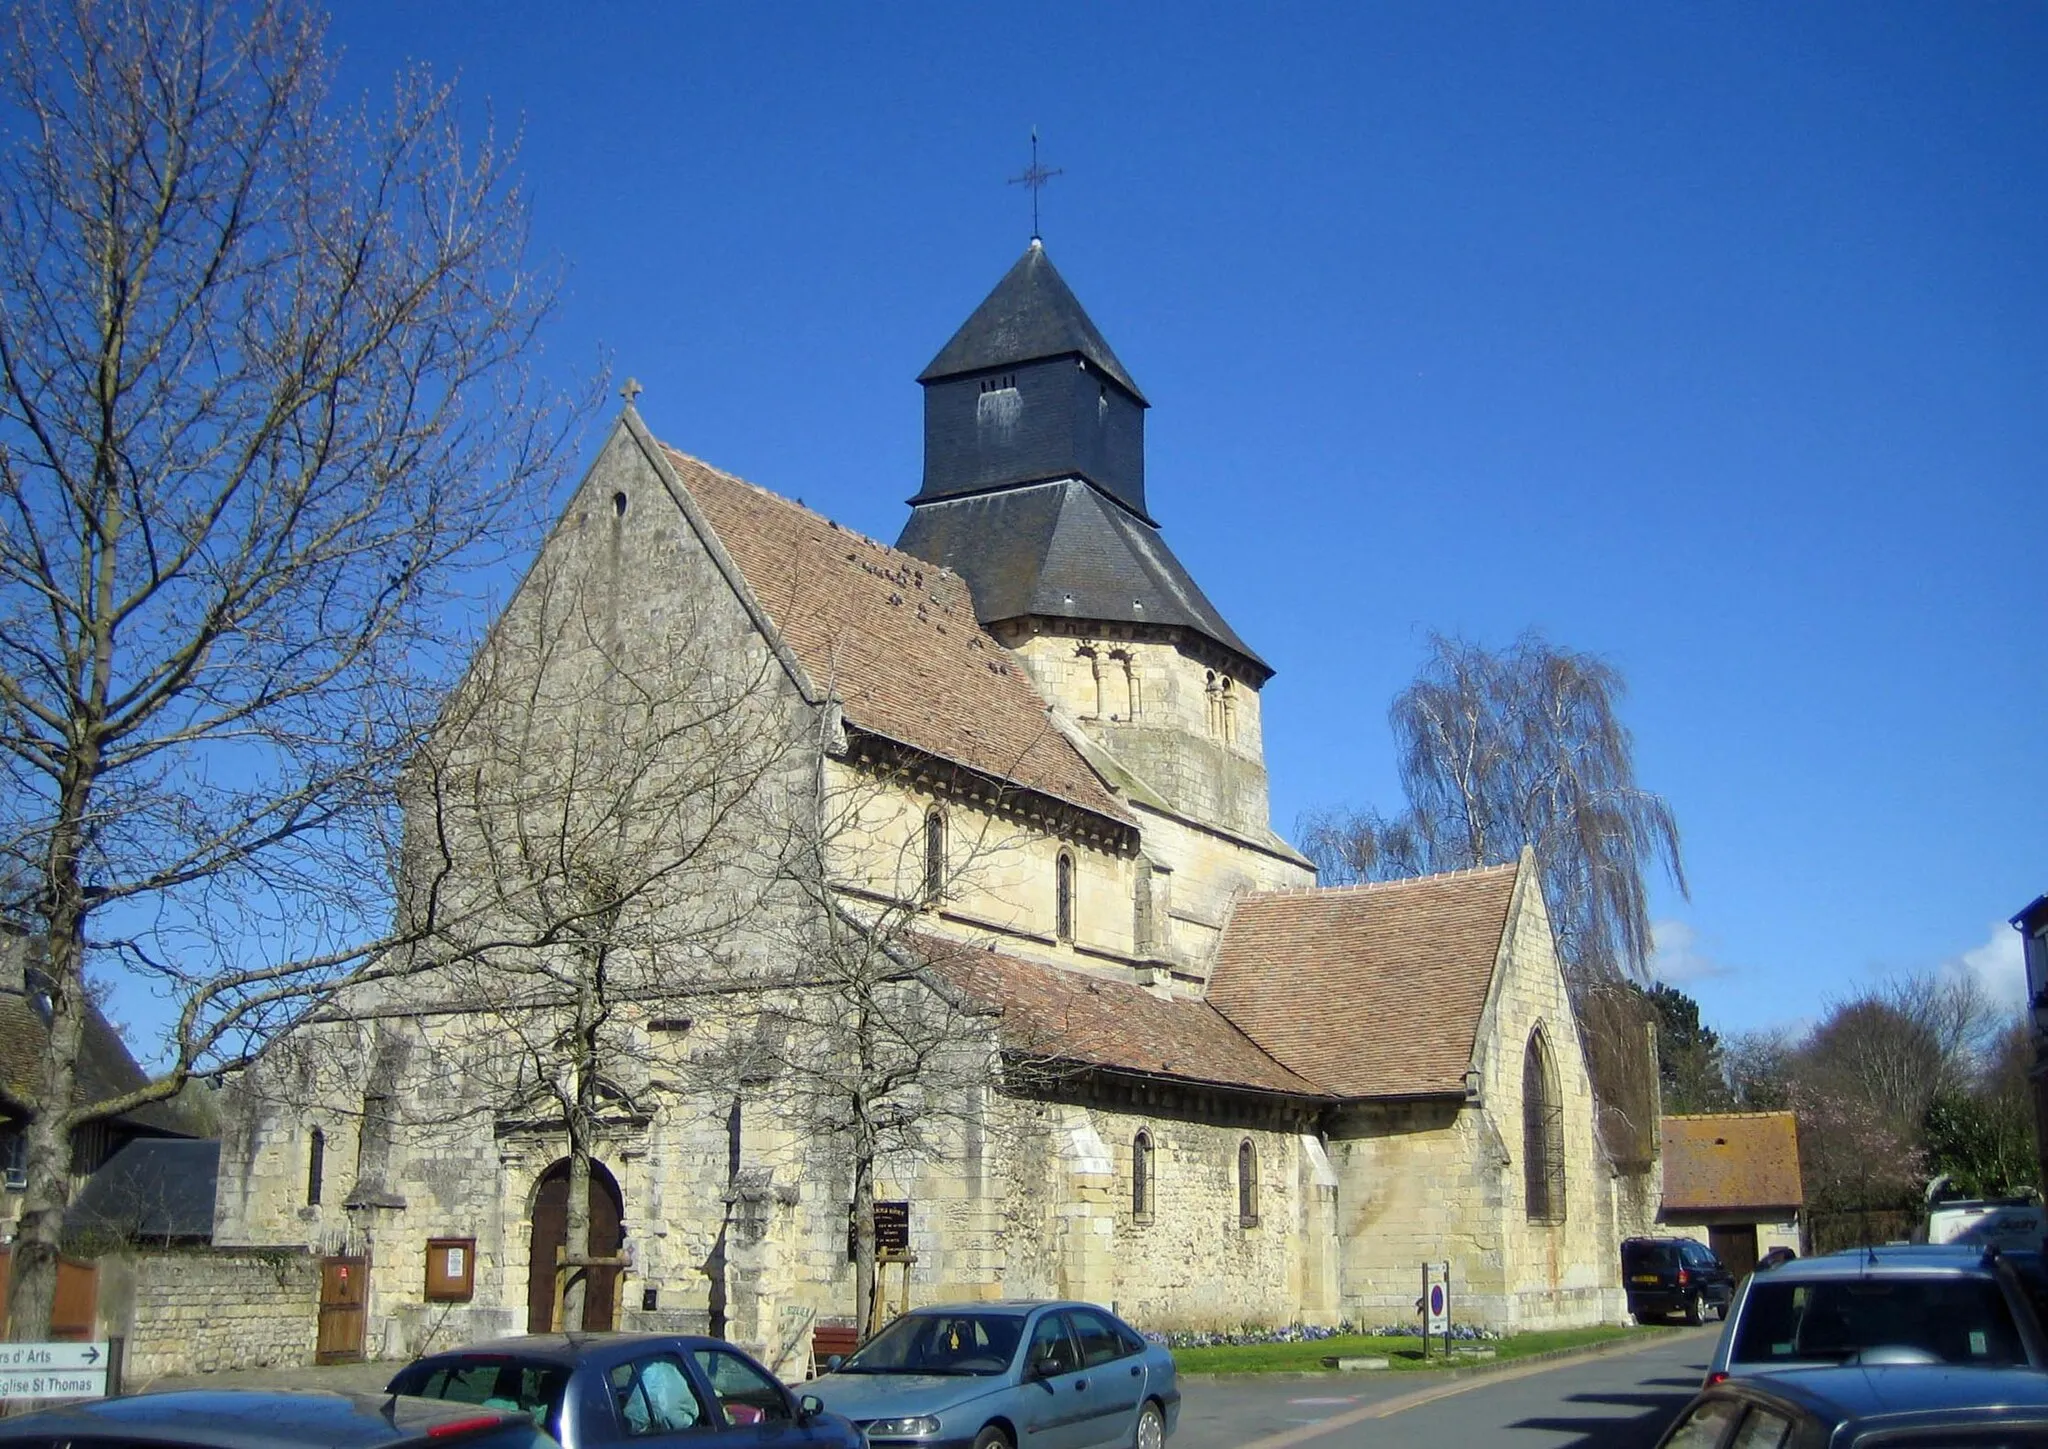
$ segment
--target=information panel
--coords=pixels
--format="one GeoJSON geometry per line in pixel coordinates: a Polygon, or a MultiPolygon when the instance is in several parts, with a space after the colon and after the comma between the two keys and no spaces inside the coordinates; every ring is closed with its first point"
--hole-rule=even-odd
{"type": "Polygon", "coordinates": [[[106,1396],[109,1347],[105,1342],[51,1342],[47,1343],[0,1343],[0,1400],[96,1398],[106,1396]]]}

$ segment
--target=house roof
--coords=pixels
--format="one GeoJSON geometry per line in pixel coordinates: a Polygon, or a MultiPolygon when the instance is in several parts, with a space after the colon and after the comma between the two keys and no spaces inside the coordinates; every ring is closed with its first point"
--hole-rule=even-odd
{"type": "Polygon", "coordinates": [[[1034,241],[916,380],[926,384],[952,376],[1067,355],[1080,355],[1114,380],[1142,405],[1146,399],[1054,266],[1040,242],[1034,241]]]}
{"type": "Polygon", "coordinates": [[[1664,1214],[1754,1208],[1798,1208],[1803,1202],[1795,1115],[1789,1111],[1666,1116],[1661,1121],[1664,1214]]]}
{"type": "Polygon", "coordinates": [[[1166,544],[1158,528],[1106,499],[1098,490],[1078,477],[962,497],[917,501],[897,545],[906,552],[942,564],[967,578],[979,619],[988,622],[1034,615],[1179,627],[1201,634],[1248,660],[1259,684],[1273,672],[1230,627],[1166,544]]]}
{"type": "MultiPolygon", "coordinates": [[[[74,1105],[85,1105],[124,1095],[146,1084],[150,1079],[135,1061],[117,1031],[96,1007],[88,1006],[73,1092],[74,1105]]],[[[0,989],[0,1066],[9,1086],[27,1096],[35,1091],[34,1074],[42,1060],[49,1037],[44,1018],[27,996],[17,989],[0,989]]],[[[131,1128],[179,1136],[195,1135],[183,1113],[170,1102],[154,1102],[120,1115],[114,1120],[131,1128]]]]}
{"type": "Polygon", "coordinates": [[[1122,1070],[1207,1085],[1304,1096],[1327,1096],[1319,1087],[1272,1058],[1205,1000],[1164,999],[1137,985],[1079,971],[1040,964],[980,946],[927,941],[922,949],[933,968],[976,1000],[1000,1012],[1005,1046],[1060,1062],[1122,1070]]]}
{"type": "Polygon", "coordinates": [[[218,1140],[137,1138],[120,1146],[90,1178],[64,1215],[65,1232],[107,1232],[128,1239],[178,1239],[211,1238],[220,1146],[218,1140]]]}
{"type": "Polygon", "coordinates": [[[1058,728],[1020,664],[981,627],[966,583],[956,574],[852,532],[793,502],[666,447],[668,460],[796,658],[817,686],[834,692],[850,725],[1118,822],[1130,823],[1121,806],[1058,728]]]}
{"type": "Polygon", "coordinates": [[[1226,928],[1208,992],[1210,1001],[1274,1059],[1341,1098],[1462,1095],[1521,867],[1504,865],[1403,881],[1252,895],[1240,900],[1226,928]]]}

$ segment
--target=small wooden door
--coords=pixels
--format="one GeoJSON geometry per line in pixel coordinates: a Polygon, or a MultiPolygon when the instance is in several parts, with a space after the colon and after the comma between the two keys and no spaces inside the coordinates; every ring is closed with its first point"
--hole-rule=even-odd
{"type": "Polygon", "coordinates": [[[317,1365],[360,1361],[364,1358],[367,1263],[363,1257],[330,1257],[322,1260],[316,1355],[317,1365]]]}
{"type": "Polygon", "coordinates": [[[1738,1282],[1754,1270],[1758,1259],[1757,1232],[1754,1225],[1714,1226],[1709,1228],[1709,1247],[1738,1282]]]}

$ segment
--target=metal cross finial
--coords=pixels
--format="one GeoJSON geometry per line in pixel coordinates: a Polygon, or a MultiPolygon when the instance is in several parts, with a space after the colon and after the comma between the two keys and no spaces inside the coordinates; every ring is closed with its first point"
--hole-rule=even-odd
{"type": "Polygon", "coordinates": [[[621,396],[628,406],[633,406],[643,389],[636,378],[629,377],[620,391],[621,396]]]}
{"type": "Polygon", "coordinates": [[[1032,241],[1040,241],[1039,212],[1039,193],[1050,179],[1063,174],[1063,168],[1044,168],[1038,162],[1038,132],[1034,125],[1031,134],[1032,157],[1030,166],[1020,176],[1009,179],[1009,184],[1024,184],[1031,190],[1032,204],[1032,241]]]}

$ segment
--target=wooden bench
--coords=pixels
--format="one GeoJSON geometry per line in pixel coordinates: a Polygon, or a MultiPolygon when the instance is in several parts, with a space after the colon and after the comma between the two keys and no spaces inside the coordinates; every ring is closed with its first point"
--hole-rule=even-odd
{"type": "Polygon", "coordinates": [[[811,1376],[815,1377],[826,1372],[826,1361],[834,1355],[843,1356],[850,1355],[860,1342],[858,1329],[853,1324],[837,1323],[817,1323],[812,1330],[812,1351],[811,1376]]]}

